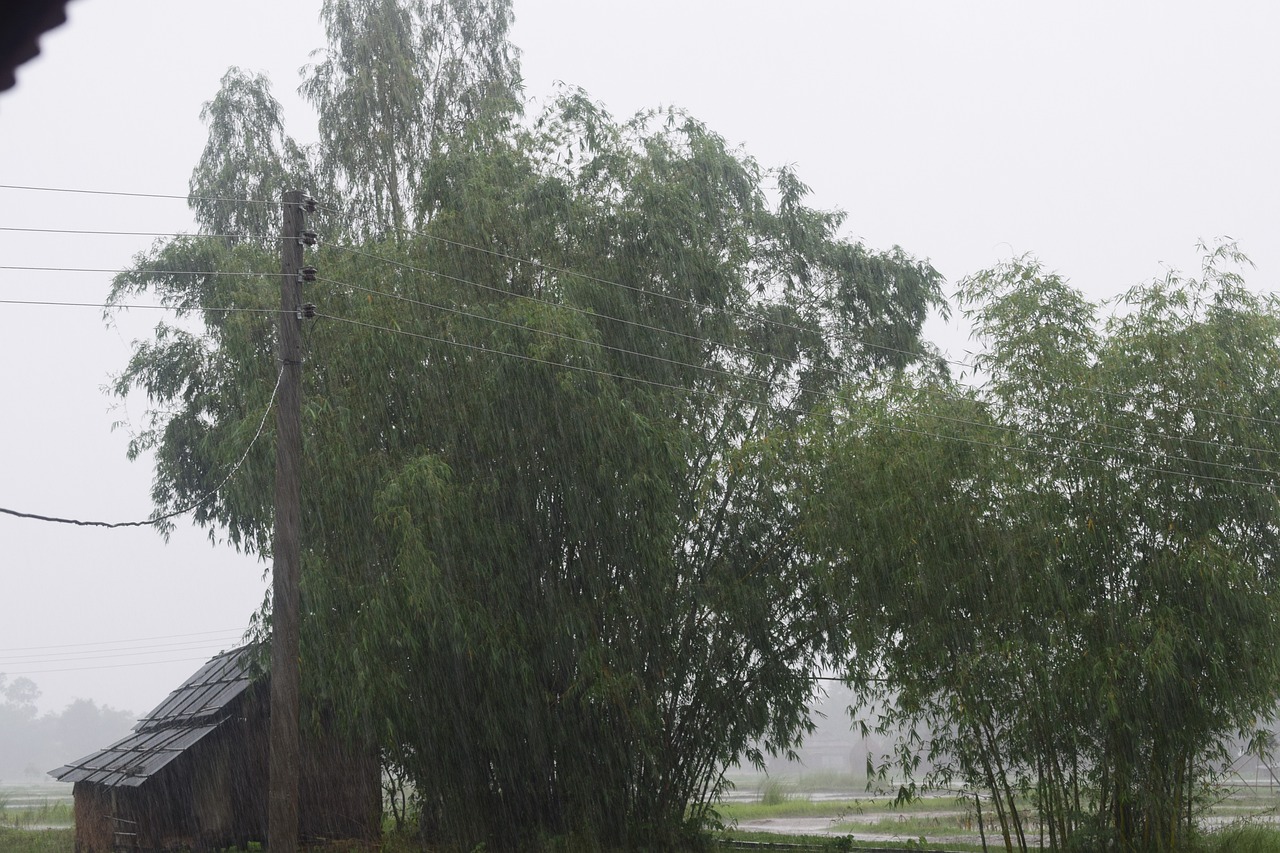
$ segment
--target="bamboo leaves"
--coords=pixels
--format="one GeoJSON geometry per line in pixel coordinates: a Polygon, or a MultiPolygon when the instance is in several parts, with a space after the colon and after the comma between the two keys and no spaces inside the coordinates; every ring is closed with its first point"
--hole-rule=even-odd
{"type": "Polygon", "coordinates": [[[1121,849],[1173,850],[1188,844],[1197,780],[1213,772],[1231,737],[1251,734],[1280,694],[1276,601],[1277,505],[1272,495],[1280,433],[1274,413],[1280,318],[1271,302],[1250,295],[1228,264],[1241,257],[1228,245],[1211,251],[1198,280],[1173,274],[1129,293],[1125,307],[1099,329],[1097,307],[1030,258],[1018,259],[962,282],[960,300],[988,348],[979,362],[988,382],[975,392],[940,381],[857,396],[812,436],[815,476],[809,486],[807,540],[846,574],[854,651],[846,667],[850,681],[890,707],[889,721],[933,730],[932,779],[957,776],[991,796],[1008,847],[1025,848],[1025,817],[1017,811],[1021,791],[1034,793],[1056,849],[1107,838],[1121,849]]]}

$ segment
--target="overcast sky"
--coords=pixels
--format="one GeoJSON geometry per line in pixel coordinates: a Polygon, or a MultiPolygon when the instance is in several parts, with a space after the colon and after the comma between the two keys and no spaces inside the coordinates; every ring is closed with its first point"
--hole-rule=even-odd
{"type": "MultiPolygon", "coordinates": [[[[895,3],[668,0],[514,0],[527,96],[544,102],[558,80],[582,87],[619,117],[659,104],[682,106],[765,165],[795,164],[819,205],[848,211],[847,233],[880,249],[896,244],[933,262],[951,282],[1014,254],[1031,251],[1096,298],[1109,298],[1171,266],[1196,268],[1195,241],[1230,234],[1257,263],[1251,286],[1270,293],[1280,270],[1280,52],[1274,49],[1280,6],[1272,3],[895,3]]],[[[19,68],[17,88],[0,95],[0,184],[181,195],[206,137],[198,115],[230,64],[268,73],[284,105],[291,133],[304,142],[315,136],[311,115],[295,94],[299,68],[322,42],[317,0],[220,0],[210,3],[139,0],[74,0],[69,23],[42,39],[42,57],[19,68]]],[[[213,653],[234,644],[266,589],[264,569],[183,522],[167,545],[152,529],[100,530],[0,517],[0,672],[35,680],[46,711],[83,697],[142,714],[213,653]]],[[[159,313],[135,310],[109,330],[96,309],[0,304],[0,506],[29,512],[117,522],[149,515],[150,461],[124,458],[129,434],[146,416],[141,398],[118,410],[102,390],[159,313]]],[[[0,227],[171,232],[192,228],[182,201],[0,189],[0,227]]],[[[120,269],[149,238],[0,231],[0,266],[120,269]]],[[[109,273],[0,270],[0,299],[103,302],[109,273]]],[[[930,330],[955,359],[967,358],[962,332],[935,322],[930,330]]]]}

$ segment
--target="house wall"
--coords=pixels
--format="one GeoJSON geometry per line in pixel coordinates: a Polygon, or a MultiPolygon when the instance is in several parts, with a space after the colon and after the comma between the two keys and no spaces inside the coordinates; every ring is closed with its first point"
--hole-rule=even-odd
{"type": "Polygon", "coordinates": [[[235,815],[236,845],[245,848],[250,840],[266,840],[268,829],[268,778],[269,752],[267,698],[258,691],[244,706],[240,719],[235,721],[237,729],[235,736],[239,757],[232,767],[229,798],[235,815]]]}
{"type": "Polygon", "coordinates": [[[74,804],[73,809],[75,832],[75,848],[78,853],[111,853],[113,846],[113,831],[112,823],[111,790],[88,782],[77,782],[73,787],[74,804]]]}

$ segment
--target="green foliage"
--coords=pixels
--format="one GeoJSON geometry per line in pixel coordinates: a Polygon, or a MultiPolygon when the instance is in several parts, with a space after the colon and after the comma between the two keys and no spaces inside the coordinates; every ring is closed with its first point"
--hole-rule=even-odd
{"type": "Polygon", "coordinates": [[[223,76],[218,94],[202,109],[201,118],[209,127],[209,141],[190,180],[191,205],[200,227],[213,234],[228,235],[229,241],[247,240],[273,250],[279,221],[272,206],[259,204],[245,205],[233,200],[245,198],[279,198],[282,192],[297,187],[308,173],[307,154],[285,132],[280,105],[271,93],[268,78],[233,67],[223,76]]]}
{"type": "Polygon", "coordinates": [[[1272,712],[1280,683],[1276,602],[1277,504],[1267,479],[1280,449],[1280,309],[1248,292],[1230,264],[1243,261],[1231,245],[1208,249],[1202,276],[1192,279],[1175,274],[1130,292],[1104,327],[1097,327],[1098,307],[1029,259],[1016,260],[962,282],[960,300],[988,348],[978,362],[986,383],[977,391],[940,381],[891,386],[853,397],[829,424],[810,433],[816,476],[809,486],[807,540],[846,568],[856,654],[848,664],[848,678],[877,700],[883,721],[907,731],[897,763],[916,771],[923,754],[935,783],[962,782],[989,791],[1007,847],[1024,847],[1028,823],[1017,796],[1025,791],[1046,818],[1050,845],[1062,850],[1083,835],[1125,849],[1175,850],[1190,843],[1198,780],[1224,764],[1229,738],[1250,735],[1272,712]],[[933,734],[927,745],[915,732],[918,724],[933,734]]]}
{"type": "Polygon", "coordinates": [[[761,794],[760,803],[766,806],[776,806],[784,803],[792,799],[792,795],[788,791],[778,780],[770,780],[764,787],[761,794]]]}
{"type": "Polygon", "coordinates": [[[70,829],[40,830],[25,830],[8,828],[0,826],[0,853],[70,853],[75,849],[74,831],[70,829]]]}
{"type": "MultiPolygon", "coordinates": [[[[410,779],[422,838],[512,848],[539,838],[579,838],[610,846],[686,844],[705,824],[729,763],[790,750],[805,729],[813,675],[846,646],[829,574],[811,562],[794,536],[797,509],[784,488],[793,453],[776,435],[802,422],[829,391],[874,371],[907,366],[925,354],[917,336],[927,310],[939,301],[937,273],[897,249],[879,254],[837,236],[842,216],[805,207],[807,190],[791,172],[768,173],[694,119],[671,110],[617,122],[580,92],[566,91],[525,129],[511,125],[514,51],[504,44],[508,5],[372,1],[324,6],[331,44],[303,88],[320,110],[325,246],[308,260],[323,271],[307,294],[323,315],[305,330],[304,675],[307,690],[375,734],[410,779]]],[[[250,273],[279,267],[261,244],[187,237],[161,243],[116,281],[115,297],[146,290],[185,315],[138,347],[115,390],[146,395],[153,410],[132,451],[155,450],[157,510],[184,506],[217,489],[194,519],[248,552],[270,553],[272,469],[270,441],[255,445],[235,479],[220,486],[256,430],[276,378],[271,318],[205,308],[274,308],[273,284],[250,273]]],[[[214,124],[198,174],[252,174],[260,167],[214,124]]],[[[253,113],[261,99],[236,79],[216,100],[253,113]]]]}
{"type": "Polygon", "coordinates": [[[340,200],[349,217],[347,232],[357,235],[386,235],[423,222],[417,207],[424,163],[437,158],[466,133],[468,124],[487,111],[507,115],[518,112],[518,53],[506,38],[513,19],[510,0],[325,0],[321,12],[330,46],[315,53],[319,61],[307,68],[301,92],[313,104],[319,117],[318,190],[333,205],[340,200]]]}
{"type": "Polygon", "coordinates": [[[1280,849],[1280,831],[1272,826],[1254,826],[1229,827],[1216,831],[1205,836],[1198,847],[1204,853],[1277,853],[1280,849]]]}
{"type": "Polygon", "coordinates": [[[70,826],[73,822],[73,806],[70,800],[54,800],[46,799],[37,804],[20,807],[5,807],[2,799],[0,799],[0,825],[8,824],[18,829],[39,828],[51,826],[70,826]]]}

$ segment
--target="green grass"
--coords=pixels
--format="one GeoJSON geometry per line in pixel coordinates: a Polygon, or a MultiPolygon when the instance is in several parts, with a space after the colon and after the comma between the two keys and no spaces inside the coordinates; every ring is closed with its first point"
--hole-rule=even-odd
{"type": "Polygon", "coordinates": [[[724,822],[767,819],[773,818],[840,816],[856,810],[858,805],[856,801],[813,801],[797,796],[777,802],[735,803],[721,803],[715,808],[724,822]]]}
{"type": "MultiPolygon", "coordinates": [[[[735,830],[723,833],[724,840],[732,842],[744,842],[779,845],[794,845],[812,849],[838,851],[855,851],[866,848],[884,849],[893,848],[909,851],[929,850],[930,846],[926,836],[926,845],[922,847],[917,840],[904,840],[900,842],[872,841],[857,841],[846,836],[830,837],[807,835],[796,835],[756,831],[752,832],[735,830]]],[[[942,846],[948,851],[972,851],[976,853],[982,849],[980,844],[948,843],[942,846]]],[[[728,850],[735,849],[728,844],[713,845],[713,850],[728,850]]]]}
{"type": "Polygon", "coordinates": [[[0,853],[71,853],[74,849],[74,831],[70,829],[40,830],[36,831],[14,829],[0,826],[0,853]]]}
{"type": "Polygon", "coordinates": [[[749,803],[735,802],[718,804],[716,808],[724,822],[795,817],[839,817],[850,814],[864,814],[883,813],[887,816],[938,811],[955,811],[959,817],[968,812],[970,803],[952,797],[920,798],[908,803],[895,805],[892,797],[853,798],[846,800],[829,800],[815,801],[803,796],[791,795],[781,800],[766,799],[760,802],[749,803]]]}
{"type": "Polygon", "coordinates": [[[838,833],[871,833],[897,836],[905,838],[915,838],[942,835],[960,835],[977,834],[977,826],[962,824],[965,815],[958,813],[950,816],[921,817],[899,816],[885,818],[871,822],[857,822],[837,823],[832,826],[832,831],[838,833]]]}
{"type": "Polygon", "coordinates": [[[1200,849],[1201,853],[1280,853],[1280,828],[1259,826],[1255,825],[1222,829],[1204,836],[1200,849]]]}
{"type": "Polygon", "coordinates": [[[47,800],[39,804],[22,807],[10,807],[0,812],[0,825],[21,829],[27,827],[42,826],[70,827],[73,823],[73,805],[68,802],[47,800]]]}

